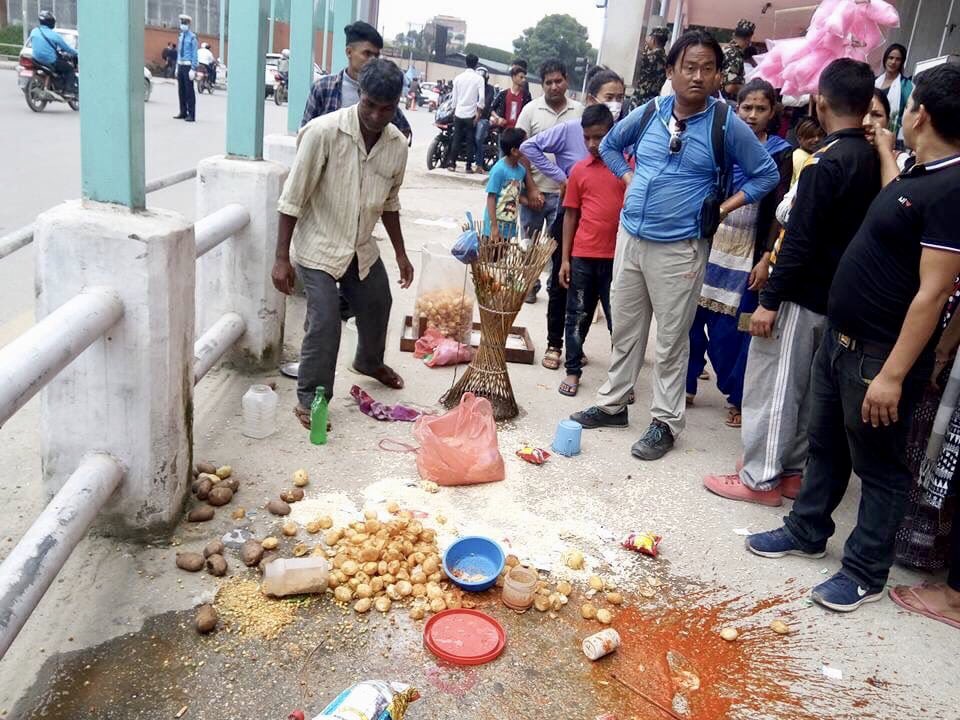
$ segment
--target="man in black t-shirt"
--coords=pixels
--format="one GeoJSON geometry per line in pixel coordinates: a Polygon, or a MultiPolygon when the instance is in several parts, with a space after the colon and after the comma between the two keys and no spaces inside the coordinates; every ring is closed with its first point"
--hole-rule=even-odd
{"type": "Polygon", "coordinates": [[[840,262],[829,294],[826,335],[814,361],[807,471],[799,494],[783,528],[747,537],[748,550],[765,557],[801,556],[821,558],[835,527],[831,517],[846,492],[851,469],[861,478],[861,498],[857,524],[846,543],[840,572],[812,590],[812,600],[836,611],[852,611],[864,603],[880,599],[893,560],[895,532],[904,515],[911,478],[905,451],[910,415],[931,373],[939,321],[960,267],[960,66],[945,64],[919,74],[902,123],[906,142],[916,153],[916,164],[887,184],[871,205],[864,222],[840,262]]]}

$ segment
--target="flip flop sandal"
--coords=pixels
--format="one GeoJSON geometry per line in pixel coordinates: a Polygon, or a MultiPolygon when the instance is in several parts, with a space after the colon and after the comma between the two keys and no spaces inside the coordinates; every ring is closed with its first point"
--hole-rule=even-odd
{"type": "Polygon", "coordinates": [[[698,377],[699,380],[701,380],[705,381],[710,380],[710,375],[705,369],[698,377]]]}
{"type": "Polygon", "coordinates": [[[626,400],[627,405],[633,405],[636,401],[636,396],[634,391],[632,391],[628,394],[627,398],[627,402],[626,400]]]}
{"type": "Polygon", "coordinates": [[[728,417],[724,424],[728,427],[735,428],[742,428],[742,415],[741,411],[731,407],[728,412],[728,417]]]}
{"type": "Polygon", "coordinates": [[[548,348],[543,357],[541,363],[544,368],[552,370],[556,370],[559,369],[561,362],[561,350],[554,348],[548,348]]]}
{"type": "Polygon", "coordinates": [[[375,379],[383,385],[389,388],[398,390],[404,388],[404,383],[402,378],[398,373],[388,366],[382,365],[373,372],[367,373],[358,370],[351,365],[351,369],[358,374],[370,377],[375,379]]]}
{"type": "MultiPolygon", "coordinates": [[[[293,413],[304,428],[310,431],[312,423],[310,411],[297,404],[293,410],[293,413]]],[[[328,419],[327,426],[328,433],[332,428],[331,422],[328,419]]]]}
{"type": "Polygon", "coordinates": [[[575,384],[571,384],[566,382],[561,382],[558,391],[560,394],[569,397],[574,397],[577,395],[579,387],[579,382],[575,384]]]}
{"type": "Polygon", "coordinates": [[[901,597],[894,587],[887,591],[891,599],[899,606],[909,612],[921,615],[928,618],[948,625],[955,628],[960,629],[960,621],[953,620],[938,613],[929,606],[916,592],[911,586],[905,589],[920,606],[919,608],[909,604],[901,597]]]}

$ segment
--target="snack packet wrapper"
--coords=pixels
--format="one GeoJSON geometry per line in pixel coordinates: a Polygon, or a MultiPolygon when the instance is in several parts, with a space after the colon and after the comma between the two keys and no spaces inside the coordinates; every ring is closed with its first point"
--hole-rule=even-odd
{"type": "Polygon", "coordinates": [[[658,556],[658,546],[661,540],[661,536],[648,532],[632,532],[625,537],[621,544],[625,548],[655,558],[658,556]]]}
{"type": "Polygon", "coordinates": [[[361,717],[370,720],[403,720],[409,705],[420,697],[419,692],[407,684],[374,680],[369,680],[357,684],[345,690],[335,699],[317,716],[312,720],[356,720],[361,717]]]}
{"type": "Polygon", "coordinates": [[[533,447],[528,445],[523,447],[515,453],[516,455],[527,462],[536,465],[543,465],[550,456],[550,453],[542,449],[533,447]]]}

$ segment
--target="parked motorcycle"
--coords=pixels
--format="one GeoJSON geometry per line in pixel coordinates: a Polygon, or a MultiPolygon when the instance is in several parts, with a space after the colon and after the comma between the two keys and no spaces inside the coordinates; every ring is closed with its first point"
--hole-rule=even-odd
{"type": "MultiPolygon", "coordinates": [[[[76,90],[68,90],[63,87],[63,80],[57,76],[53,67],[34,60],[30,62],[30,69],[26,69],[21,59],[21,74],[32,71],[32,75],[23,87],[24,96],[28,107],[35,112],[42,112],[49,102],[66,102],[72,110],[79,111],[79,75],[75,75],[76,90]]],[[[72,60],[76,73],[77,65],[76,58],[72,60]]]]}
{"type": "Polygon", "coordinates": [[[213,94],[214,88],[214,83],[205,64],[200,63],[197,67],[195,74],[195,81],[197,93],[201,94],[205,91],[209,94],[213,94]]]}
{"type": "Polygon", "coordinates": [[[288,101],[288,78],[286,73],[276,72],[274,75],[275,80],[273,96],[276,105],[280,106],[288,101]]]}
{"type": "MultiPolygon", "coordinates": [[[[429,171],[439,167],[445,167],[449,164],[453,138],[454,126],[454,111],[452,100],[449,96],[445,96],[441,101],[435,115],[435,125],[440,131],[430,144],[427,154],[427,165],[429,171]]],[[[499,156],[499,132],[497,128],[491,127],[484,142],[483,170],[489,171],[497,161],[499,156]]],[[[457,161],[470,162],[472,165],[475,158],[475,143],[472,136],[467,143],[462,143],[457,161]]]]}

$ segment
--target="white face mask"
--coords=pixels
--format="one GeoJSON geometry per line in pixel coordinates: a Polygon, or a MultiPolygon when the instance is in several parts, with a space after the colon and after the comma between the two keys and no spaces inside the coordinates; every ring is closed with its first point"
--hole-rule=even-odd
{"type": "Polygon", "coordinates": [[[622,109],[622,101],[608,101],[604,103],[610,110],[613,116],[615,121],[619,119],[622,109]]]}

